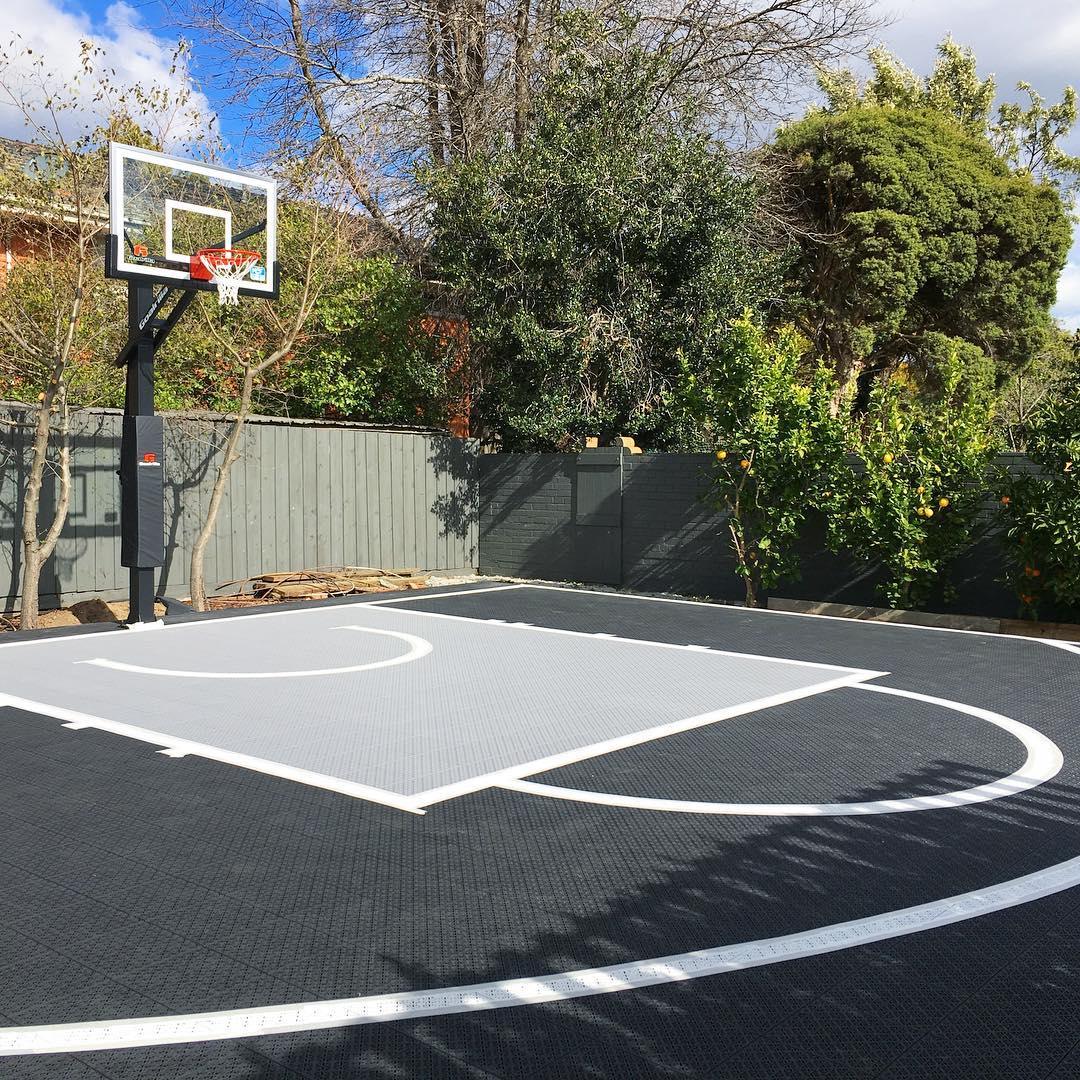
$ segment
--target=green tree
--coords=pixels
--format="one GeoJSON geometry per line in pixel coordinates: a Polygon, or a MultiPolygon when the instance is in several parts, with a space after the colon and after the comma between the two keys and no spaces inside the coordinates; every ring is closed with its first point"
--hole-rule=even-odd
{"type": "Polygon", "coordinates": [[[190,599],[195,610],[206,610],[205,554],[213,534],[233,466],[241,459],[245,429],[257,396],[268,375],[306,361],[312,355],[311,340],[321,332],[314,316],[320,297],[334,284],[342,268],[356,251],[356,224],[353,215],[313,198],[325,178],[318,173],[318,162],[309,159],[293,168],[288,175],[295,197],[279,207],[278,226],[282,254],[294,253],[297,262],[282,261],[282,285],[277,299],[256,299],[225,308],[210,293],[200,293],[192,313],[221,359],[219,370],[235,386],[236,398],[229,427],[217,456],[217,467],[204,518],[192,543],[189,570],[190,599]]]}
{"type": "Polygon", "coordinates": [[[1036,468],[1007,477],[1000,506],[1005,523],[1002,533],[1009,570],[1008,579],[1019,599],[1022,613],[1034,617],[1049,602],[1074,615],[1080,613],[1080,355],[1051,386],[1027,426],[1026,451],[1036,468]]]}
{"type": "MultiPolygon", "coordinates": [[[[1053,323],[1049,313],[1071,241],[1070,221],[1056,187],[1012,170],[982,134],[975,134],[943,111],[878,104],[874,101],[837,112],[817,111],[780,132],[775,145],[789,199],[802,208],[804,229],[792,274],[796,309],[803,328],[845,386],[864,373],[895,370],[902,361],[922,369],[940,335],[976,346],[996,367],[1000,381],[1029,362],[1042,348],[1053,323]]],[[[892,88],[888,92],[906,102],[907,97],[892,88]]]]}
{"type": "Polygon", "coordinates": [[[354,261],[319,300],[314,317],[321,327],[320,340],[305,364],[291,366],[280,388],[286,399],[284,407],[293,416],[340,418],[385,423],[446,423],[453,393],[456,354],[453,340],[439,335],[437,327],[427,325],[429,300],[416,274],[393,257],[376,255],[354,261]]]}
{"type": "Polygon", "coordinates": [[[988,369],[978,363],[978,349],[940,337],[934,341],[928,375],[918,380],[905,362],[873,387],[865,411],[850,421],[850,445],[854,456],[834,480],[835,486],[825,501],[830,548],[855,560],[884,570],[881,591],[890,606],[915,609],[926,604],[939,584],[947,600],[952,592],[947,580],[949,566],[972,542],[997,446],[992,427],[993,395],[988,369]]]}
{"type": "Polygon", "coordinates": [[[696,375],[685,368],[683,390],[689,413],[695,417],[716,458],[708,497],[724,515],[738,574],[744,581],[746,606],[757,606],[762,591],[799,576],[799,560],[796,547],[806,521],[844,458],[844,427],[830,414],[835,382],[827,369],[806,359],[807,342],[789,326],[770,334],[749,313],[733,323],[726,333],[717,333],[709,364],[696,375]]]}
{"type": "Polygon", "coordinates": [[[972,135],[985,138],[1014,172],[1032,175],[1057,186],[1063,193],[1072,193],[1080,179],[1080,156],[1069,155],[1061,146],[1078,122],[1077,93],[1073,87],[1064,87],[1061,101],[1051,105],[1026,81],[1017,82],[1016,89],[1026,97],[1026,104],[1003,102],[995,115],[993,108],[997,90],[995,77],[980,78],[975,52],[947,36],[937,47],[938,58],[930,75],[922,78],[881,45],[869,52],[872,74],[863,84],[850,70],[819,72],[819,85],[826,97],[826,112],[839,113],[860,106],[932,111],[954,121],[972,135]]]}
{"type": "Polygon", "coordinates": [[[44,58],[15,42],[0,51],[0,97],[21,121],[33,141],[22,144],[7,143],[0,158],[0,233],[11,251],[27,256],[13,265],[0,291],[0,390],[28,401],[28,458],[19,511],[21,551],[21,629],[34,628],[38,622],[40,576],[61,535],[72,500],[72,448],[69,410],[77,404],[99,404],[120,391],[121,373],[99,364],[104,355],[114,355],[126,326],[121,288],[103,278],[103,243],[107,225],[107,143],[116,138],[146,146],[159,144],[165,132],[144,130],[142,125],[199,123],[190,113],[190,93],[149,86],[120,86],[93,43],[81,42],[79,71],[70,83],[60,86],[44,58]],[[82,113],[89,98],[109,120],[85,119],[82,113]]]}
{"type": "Polygon", "coordinates": [[[481,428],[508,449],[561,449],[580,444],[586,435],[632,435],[649,448],[685,447],[695,439],[672,392],[679,375],[677,354],[695,371],[712,332],[771,293],[776,261],[757,241],[755,184],[736,174],[720,149],[700,132],[692,104],[673,97],[673,60],[633,45],[634,27],[628,23],[621,38],[600,34],[589,19],[567,19],[545,82],[538,91],[533,122],[518,150],[502,149],[427,177],[433,201],[434,266],[467,318],[480,383],[476,403],[481,428]]]}

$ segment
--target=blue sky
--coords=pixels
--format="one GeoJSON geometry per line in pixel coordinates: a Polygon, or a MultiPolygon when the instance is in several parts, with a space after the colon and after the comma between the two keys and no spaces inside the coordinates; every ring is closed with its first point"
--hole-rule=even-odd
{"type": "MultiPolygon", "coordinates": [[[[996,74],[1001,95],[1007,96],[1019,78],[1031,81],[1043,94],[1055,99],[1065,84],[1080,85],[1080,5],[1074,0],[1038,0],[1038,6],[1010,0],[884,0],[880,8],[893,22],[881,34],[882,40],[916,70],[927,71],[933,62],[935,44],[948,32],[975,49],[983,72],[996,74]]],[[[169,61],[176,30],[170,28],[166,5],[156,0],[8,0],[3,29],[19,33],[45,57],[58,75],[75,74],[80,38],[92,37],[104,48],[119,77],[170,83],[169,61]]],[[[199,42],[194,40],[192,74],[204,98],[199,104],[217,114],[220,129],[228,142],[240,138],[240,120],[232,116],[205,68],[199,66],[199,42]]],[[[1080,230],[1059,289],[1058,317],[1068,326],[1080,328],[1080,230]]],[[[19,135],[23,125],[10,109],[0,108],[0,134],[19,135]]],[[[1070,151],[1080,154],[1080,132],[1072,137],[1070,151]]]]}

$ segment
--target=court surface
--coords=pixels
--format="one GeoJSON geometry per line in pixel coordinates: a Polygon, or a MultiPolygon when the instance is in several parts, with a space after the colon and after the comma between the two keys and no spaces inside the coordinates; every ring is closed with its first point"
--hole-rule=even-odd
{"type": "Polygon", "coordinates": [[[1080,733],[1080,647],[1051,642],[808,617],[555,587],[485,584],[189,619],[142,631],[110,630],[0,641],[0,1077],[187,1078],[818,1077],[1074,1077],[1080,1075],[1080,733]]]}

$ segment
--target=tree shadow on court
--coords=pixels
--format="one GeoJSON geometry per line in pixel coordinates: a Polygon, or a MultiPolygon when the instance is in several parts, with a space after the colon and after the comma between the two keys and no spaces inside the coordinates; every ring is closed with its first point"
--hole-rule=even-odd
{"type": "MultiPolygon", "coordinates": [[[[1080,989],[1080,962],[1074,934],[1057,926],[1079,903],[1065,893],[1013,915],[988,915],[947,928],[740,972],[569,1001],[258,1039],[239,1050],[247,1065],[237,1080],[392,1080],[450,1080],[602,1078],[893,1077],[927,1075],[976,1076],[1038,1076],[1038,1062],[1060,1062],[1078,1042],[1072,1015],[1080,989]]],[[[964,828],[949,811],[894,814],[869,818],[707,819],[574,805],[579,836],[586,837],[599,862],[609,858],[612,846],[634,845],[618,815],[633,815],[650,852],[663,835],[685,838],[661,866],[644,858],[628,884],[602,901],[582,890],[571,867],[550,866],[549,895],[534,898],[552,930],[537,934],[526,925],[498,927],[504,944],[479,963],[448,966],[441,957],[397,964],[406,984],[419,989],[457,986],[634,961],[802,931],[944,898],[1029,873],[1076,855],[1080,840],[1080,788],[1051,781],[1022,795],[963,809],[964,828]]],[[[950,761],[939,761],[851,796],[865,801],[894,797],[898,789],[953,791],[999,779],[993,772],[950,761]]],[[[504,838],[511,827],[530,829],[572,827],[566,806],[504,792],[473,797],[499,801],[487,810],[504,817],[491,832],[504,838]]],[[[467,820],[469,799],[438,809],[467,820]]],[[[479,888],[474,904],[489,911],[496,900],[479,888]]],[[[583,877],[589,876],[589,850],[582,846],[583,877]]],[[[632,867],[635,852],[623,850],[621,860],[632,867]]]]}

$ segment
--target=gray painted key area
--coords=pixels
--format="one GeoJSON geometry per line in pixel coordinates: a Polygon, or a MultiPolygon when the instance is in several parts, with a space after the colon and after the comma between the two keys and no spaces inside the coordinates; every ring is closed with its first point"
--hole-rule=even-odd
{"type": "Polygon", "coordinates": [[[162,743],[189,741],[409,797],[719,710],[744,711],[742,706],[778,695],[802,693],[850,674],[849,669],[817,666],[408,611],[407,603],[342,605],[0,647],[0,686],[5,694],[160,733],[162,743]],[[299,673],[360,667],[336,674],[299,673]]]}

